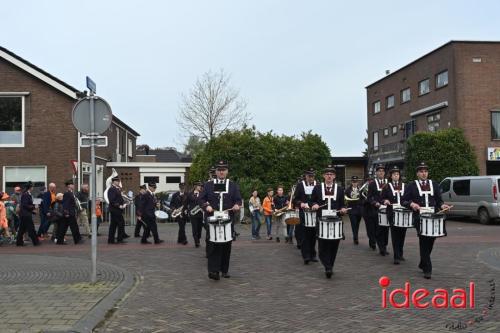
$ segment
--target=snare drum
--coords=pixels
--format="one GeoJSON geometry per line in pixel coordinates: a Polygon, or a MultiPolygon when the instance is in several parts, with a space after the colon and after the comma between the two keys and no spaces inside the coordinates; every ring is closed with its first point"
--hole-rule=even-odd
{"type": "Polygon", "coordinates": [[[305,227],[316,227],[316,215],[317,217],[316,211],[304,211],[305,219],[305,227]]]}
{"type": "Polygon", "coordinates": [[[232,229],[230,221],[225,222],[209,223],[209,240],[210,242],[219,243],[223,243],[227,242],[232,241],[232,229]]]}
{"type": "Polygon", "coordinates": [[[386,206],[380,206],[378,213],[378,216],[379,226],[389,227],[390,226],[389,221],[387,215],[387,210],[386,206]]]}
{"type": "Polygon", "coordinates": [[[411,210],[403,208],[399,207],[401,208],[394,208],[393,211],[394,226],[396,227],[405,228],[410,228],[414,227],[413,222],[413,213],[411,210]]]}
{"type": "Polygon", "coordinates": [[[160,210],[156,210],[154,213],[154,214],[159,222],[160,222],[164,221],[168,219],[168,213],[164,211],[160,210]]]}
{"type": "Polygon", "coordinates": [[[423,236],[432,237],[441,237],[446,236],[446,233],[444,217],[445,216],[431,213],[424,213],[420,215],[420,230],[419,234],[423,236]]]}
{"type": "Polygon", "coordinates": [[[295,225],[300,224],[300,219],[298,210],[289,210],[285,212],[284,216],[284,220],[287,225],[295,225]]]}
{"type": "Polygon", "coordinates": [[[343,234],[343,220],[339,217],[322,217],[318,222],[319,226],[318,235],[319,238],[329,240],[343,239],[344,235],[343,234]]]}

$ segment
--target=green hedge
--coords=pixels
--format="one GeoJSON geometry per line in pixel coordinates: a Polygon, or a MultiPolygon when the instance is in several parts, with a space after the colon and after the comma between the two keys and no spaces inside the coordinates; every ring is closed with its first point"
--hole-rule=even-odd
{"type": "Polygon", "coordinates": [[[439,182],[446,177],[456,176],[479,175],[479,170],[475,153],[473,148],[466,139],[462,130],[455,128],[436,131],[438,132],[427,132],[418,133],[410,137],[407,141],[407,148],[405,154],[405,173],[408,180],[412,180],[416,178],[416,166],[422,161],[426,162],[429,167],[429,177],[434,180],[439,182]]]}

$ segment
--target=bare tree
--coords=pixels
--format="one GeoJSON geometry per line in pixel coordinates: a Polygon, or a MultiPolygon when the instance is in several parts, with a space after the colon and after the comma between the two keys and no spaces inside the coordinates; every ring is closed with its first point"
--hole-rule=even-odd
{"type": "Polygon", "coordinates": [[[229,86],[230,78],[222,69],[216,73],[208,72],[204,73],[202,77],[198,79],[188,95],[182,95],[182,102],[177,122],[181,129],[185,131],[188,136],[198,137],[206,142],[227,130],[232,130],[241,128],[249,122],[251,116],[245,111],[247,103],[240,97],[238,91],[229,86]]]}

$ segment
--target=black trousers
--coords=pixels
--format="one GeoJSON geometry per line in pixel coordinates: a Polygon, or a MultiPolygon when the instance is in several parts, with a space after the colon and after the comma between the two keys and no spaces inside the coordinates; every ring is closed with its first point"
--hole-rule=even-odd
{"type": "Polygon", "coordinates": [[[401,259],[403,256],[403,250],[405,239],[407,228],[404,228],[391,226],[391,236],[394,255],[394,259],[401,259]]]}
{"type": "Polygon", "coordinates": [[[332,240],[318,239],[318,247],[319,257],[326,271],[333,270],[334,265],[338,249],[340,243],[340,239],[336,240],[332,240]]]}
{"type": "Polygon", "coordinates": [[[193,216],[190,217],[190,221],[192,226],[192,233],[195,244],[200,244],[201,234],[202,236],[203,221],[203,217],[202,213],[197,215],[193,216]]]}
{"type": "Polygon", "coordinates": [[[367,236],[369,239],[369,245],[371,246],[375,246],[376,244],[376,232],[378,224],[378,217],[379,216],[368,213],[367,213],[363,215],[363,216],[365,223],[366,228],[367,236]]]}
{"type": "Polygon", "coordinates": [[[376,230],[376,240],[379,251],[385,250],[387,249],[389,233],[389,227],[382,226],[378,225],[378,221],[377,223],[376,230]]]}
{"type": "Polygon", "coordinates": [[[143,222],[138,219],[136,219],[136,224],[134,232],[134,236],[136,237],[140,237],[140,234],[141,228],[144,229],[145,232],[146,228],[145,222],[143,222]]]}
{"type": "Polygon", "coordinates": [[[23,245],[24,243],[24,233],[27,232],[29,237],[32,241],[33,245],[38,245],[39,243],[35,230],[34,224],[32,216],[21,216],[20,219],[20,223],[17,235],[16,244],[19,245],[23,245]]]}
{"type": "Polygon", "coordinates": [[[304,235],[304,228],[305,228],[301,220],[301,223],[296,225],[295,226],[295,231],[294,231],[296,242],[298,247],[302,246],[304,235]]]}
{"type": "Polygon", "coordinates": [[[316,228],[314,227],[307,227],[303,226],[303,237],[301,250],[302,256],[304,260],[310,260],[314,258],[316,258],[317,253],[316,252],[316,228]]]}
{"type": "Polygon", "coordinates": [[[151,217],[143,216],[142,218],[146,226],[145,226],[141,241],[145,243],[152,232],[153,236],[155,242],[159,242],[159,236],[157,227],[156,218],[155,217],[151,217]]]}
{"type": "Polygon", "coordinates": [[[124,219],[122,213],[120,212],[115,212],[111,211],[111,219],[109,228],[108,239],[108,243],[114,243],[115,241],[115,235],[117,231],[117,242],[121,242],[125,233],[124,219]]]}
{"type": "Polygon", "coordinates": [[[60,223],[58,227],[58,228],[57,244],[63,244],[64,242],[64,237],[66,234],[68,227],[70,228],[74,242],[74,244],[76,244],[80,242],[81,238],[82,238],[80,234],[76,216],[70,216],[68,217],[64,217],[60,219],[60,223]]]}
{"type": "Polygon", "coordinates": [[[177,241],[178,243],[182,243],[187,242],[187,238],[186,236],[185,229],[186,219],[182,216],[178,217],[177,216],[177,221],[179,228],[178,233],[178,237],[177,241]]]}
{"type": "Polygon", "coordinates": [[[208,272],[218,272],[227,273],[229,268],[230,257],[231,253],[232,241],[223,243],[216,243],[208,241],[207,244],[208,269],[208,272]]]}
{"type": "Polygon", "coordinates": [[[353,240],[358,240],[358,234],[360,222],[362,217],[361,214],[349,214],[349,219],[350,219],[353,236],[353,240]]]}
{"type": "Polygon", "coordinates": [[[433,248],[434,242],[436,238],[435,237],[419,236],[420,258],[420,262],[419,266],[424,272],[425,273],[431,273],[432,271],[432,265],[431,258],[430,256],[433,248]]]}

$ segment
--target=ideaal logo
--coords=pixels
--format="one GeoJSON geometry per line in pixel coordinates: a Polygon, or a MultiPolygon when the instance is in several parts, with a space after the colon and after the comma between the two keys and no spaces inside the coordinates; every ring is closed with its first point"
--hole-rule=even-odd
{"type": "MultiPolygon", "coordinates": [[[[437,288],[432,292],[424,288],[420,288],[412,291],[410,282],[406,282],[404,288],[399,288],[393,289],[389,294],[387,289],[391,283],[390,278],[384,276],[379,279],[379,284],[382,288],[382,308],[388,308],[388,303],[394,308],[409,308],[411,303],[415,308],[422,309],[432,307],[438,309],[448,308],[461,309],[475,309],[475,282],[469,282],[468,288],[454,288],[451,292],[445,289],[437,288]],[[395,300],[400,294],[404,301],[399,303],[395,300]]],[[[452,331],[463,330],[469,328],[485,320],[489,313],[493,308],[495,301],[495,280],[489,280],[490,293],[490,297],[486,306],[482,307],[481,313],[473,317],[455,322],[448,322],[445,327],[452,331]]]]}

